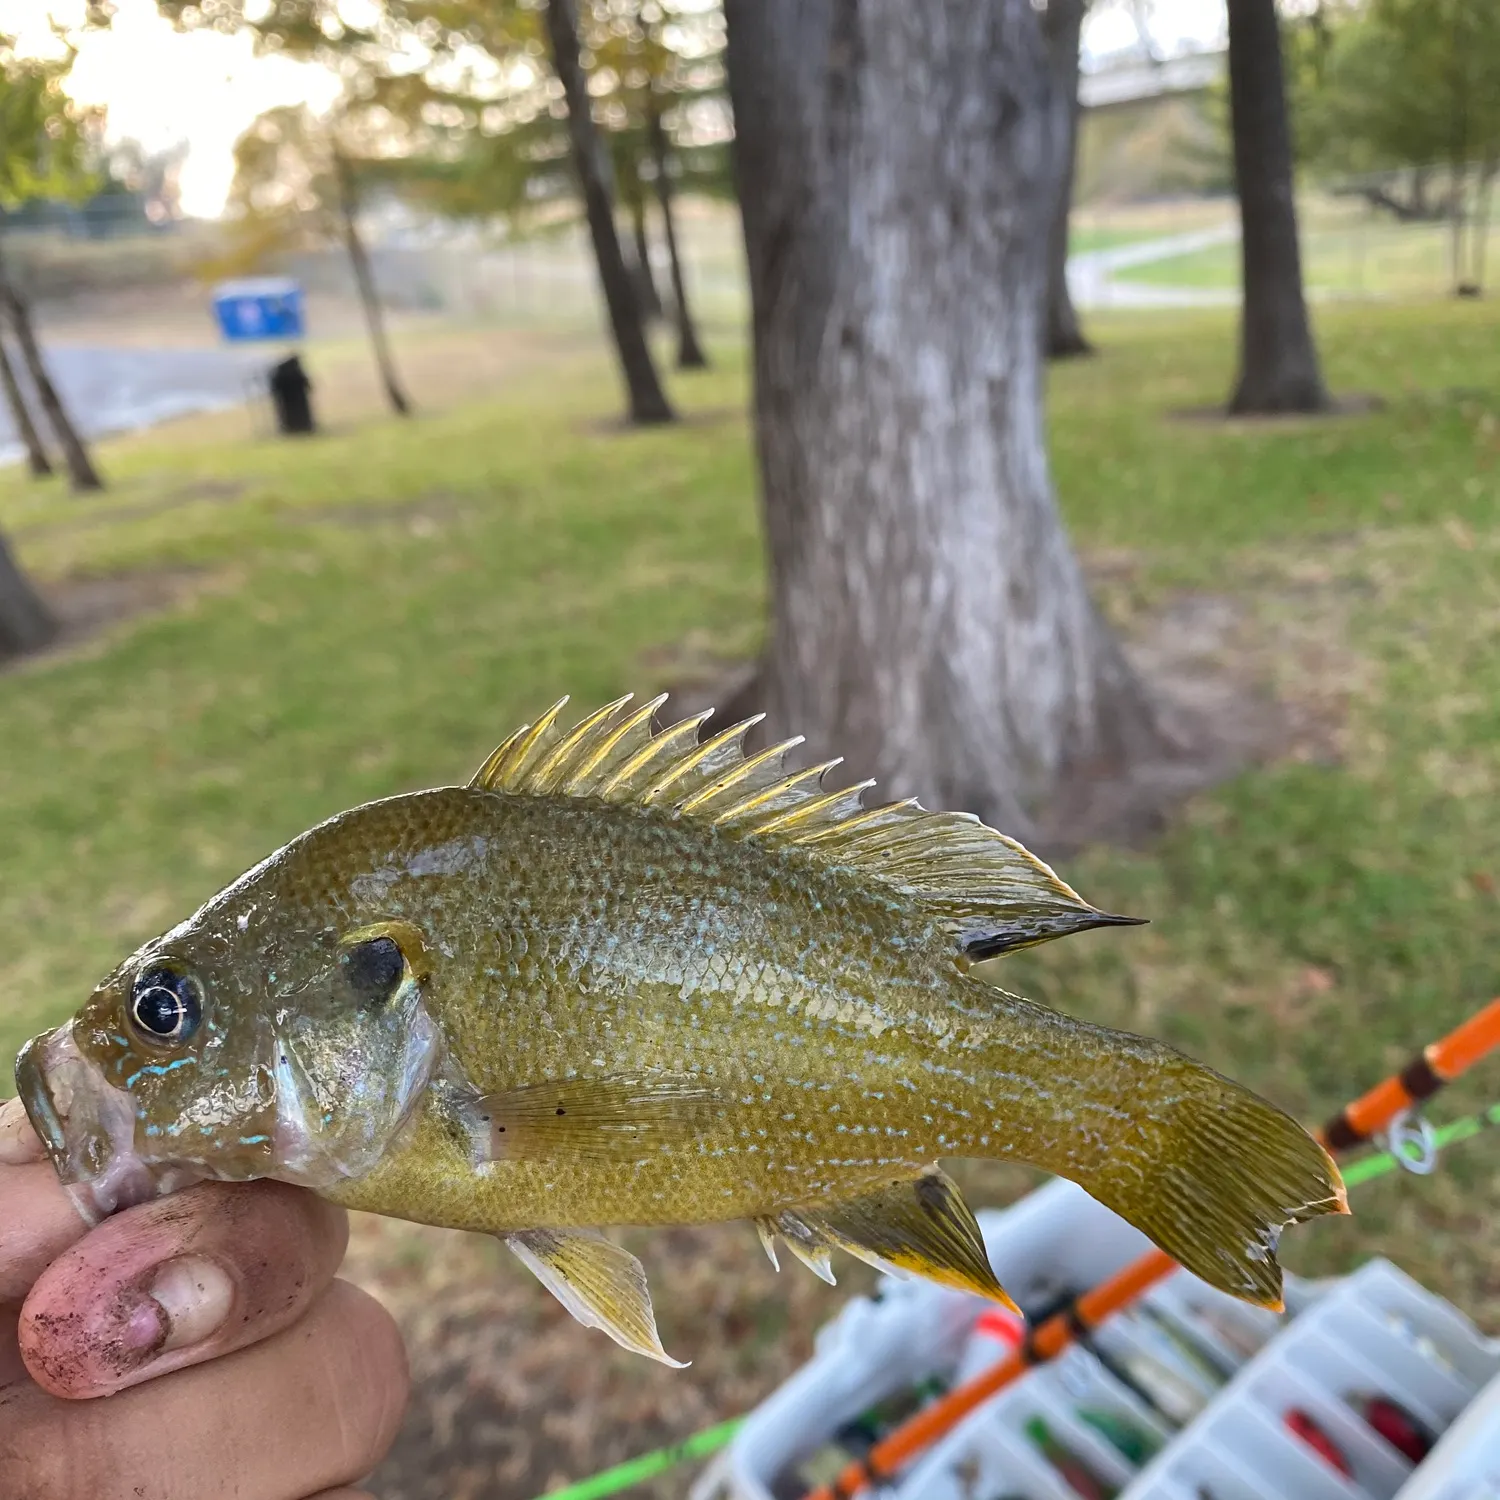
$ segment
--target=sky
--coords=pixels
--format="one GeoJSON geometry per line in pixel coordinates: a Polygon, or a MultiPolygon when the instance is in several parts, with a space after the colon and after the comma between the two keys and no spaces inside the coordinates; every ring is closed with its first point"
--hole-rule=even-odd
{"type": "MultiPolygon", "coordinates": [[[[330,103],[336,88],[323,70],[285,58],[256,56],[248,34],[178,33],[157,12],[154,0],[116,0],[116,14],[109,30],[81,34],[69,89],[80,103],[105,107],[108,140],[135,139],[152,152],[186,142],[189,150],[180,177],[181,206],[189,215],[211,217],[221,212],[232,178],[234,141],[262,111],[305,100],[317,107],[330,103]]],[[[1224,0],[1147,0],[1153,41],[1164,52],[1224,44],[1224,0]]],[[[0,34],[15,36],[22,51],[44,52],[52,45],[49,18],[68,28],[82,21],[83,0],[0,0],[0,34]]],[[[1131,45],[1137,36],[1128,0],[1098,0],[1085,28],[1085,53],[1094,58],[1131,45]]],[[[344,0],[350,9],[364,9],[369,0],[344,0]]]]}

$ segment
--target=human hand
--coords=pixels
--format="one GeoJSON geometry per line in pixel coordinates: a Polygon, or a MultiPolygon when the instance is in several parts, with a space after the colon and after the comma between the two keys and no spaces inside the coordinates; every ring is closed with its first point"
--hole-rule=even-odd
{"type": "Polygon", "coordinates": [[[370,1500],[347,1486],[373,1470],[395,1437],[408,1394],[407,1367],[399,1333],[379,1303],[334,1276],[347,1242],[347,1217],[309,1192],[275,1183],[206,1183],[120,1213],[89,1231],[73,1208],[17,1100],[0,1105],[0,1495],[7,1500],[220,1500],[370,1500]]]}

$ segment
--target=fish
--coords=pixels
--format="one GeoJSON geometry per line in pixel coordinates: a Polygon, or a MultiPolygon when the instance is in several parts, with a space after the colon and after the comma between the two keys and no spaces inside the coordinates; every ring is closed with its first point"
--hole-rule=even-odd
{"type": "Polygon", "coordinates": [[[711,734],[703,713],[662,725],[663,694],[637,706],[627,694],[563,728],[564,699],[507,738],[467,783],[389,797],[342,812],[295,838],[118,965],[66,1024],[31,1039],[16,1060],[17,1090],[72,1199],[89,1221],[203,1180],[281,1179],[351,1209],[498,1236],[580,1322],[667,1364],[642,1264],[606,1230],[751,1220],[776,1265],[778,1243],[830,1282],[833,1250],[1009,1305],[972,1212],[940,1164],[945,1158],[1008,1157],[1071,1179],[1209,1284],[1251,1302],[1280,1306],[1279,1236],[1285,1225],[1348,1208],[1337,1168],[1323,1147],[1279,1108],[1160,1042],[1088,1023],[1003,990],[987,961],[1070,934],[1134,921],[1096,909],[1022,845],[965,813],[926,810],[915,799],[868,805],[869,782],[832,788],[836,760],[794,769],[795,738],[750,754],[743,743],[756,718],[711,734]]]}

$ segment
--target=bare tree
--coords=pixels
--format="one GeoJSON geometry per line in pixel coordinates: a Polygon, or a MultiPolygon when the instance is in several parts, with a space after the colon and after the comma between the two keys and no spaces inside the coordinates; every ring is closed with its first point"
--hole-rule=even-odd
{"type": "Polygon", "coordinates": [[[4,539],[0,536],[0,658],[36,650],[50,642],[57,634],[58,626],[44,603],[16,564],[4,539]]]}
{"type": "Polygon", "coordinates": [[[630,420],[640,425],[674,421],[675,415],[661,386],[645,334],[638,298],[621,248],[613,214],[609,161],[592,117],[588,81],[581,59],[575,0],[546,0],[546,21],[554,68],[562,84],[568,108],[572,158],[583,196],[597,264],[621,369],[627,388],[630,420]]]}
{"type": "Polygon", "coordinates": [[[706,368],[709,362],[700,342],[688,301],[675,219],[675,207],[669,168],[670,160],[666,131],[663,124],[659,100],[653,95],[648,105],[648,133],[655,174],[655,183],[669,255],[673,297],[678,336],[677,365],[679,369],[706,368]]]}
{"type": "Polygon", "coordinates": [[[409,415],[411,403],[399,379],[386,335],[383,313],[369,260],[368,252],[358,228],[358,195],[350,162],[334,143],[331,150],[339,219],[380,376],[391,407],[399,415],[409,415]]]}
{"type": "Polygon", "coordinates": [[[1083,21],[1089,0],[1048,0],[1043,23],[1053,81],[1053,106],[1057,119],[1054,127],[1065,163],[1052,220],[1049,240],[1046,336],[1048,357],[1061,358],[1089,354],[1094,350],[1083,334],[1071,298],[1066,275],[1079,128],[1079,56],[1083,21]]]}
{"type": "Polygon", "coordinates": [[[626,180],[627,207],[630,214],[634,256],[631,266],[637,280],[638,296],[642,319],[648,323],[663,316],[663,304],[656,283],[649,242],[646,213],[646,193],[638,171],[639,163],[632,161],[626,180]]]}
{"type": "Polygon", "coordinates": [[[31,323],[30,312],[4,261],[0,258],[0,326],[8,324],[15,337],[33,389],[61,450],[73,490],[79,492],[103,490],[103,482],[48,373],[31,323]]]}
{"type": "Polygon", "coordinates": [[[1231,413],[1318,412],[1331,404],[1323,383],[1304,298],[1295,202],[1291,137],[1286,103],[1281,40],[1275,0],[1228,0],[1230,90],[1235,174],[1241,214],[1242,299],[1239,372],[1229,406],[1231,413]]]}
{"type": "Polygon", "coordinates": [[[30,411],[9,356],[2,330],[0,328],[0,384],[14,425],[25,449],[31,474],[36,477],[51,476],[53,467],[30,411]]]}
{"type": "Polygon", "coordinates": [[[729,80],[736,121],[735,157],[751,283],[756,437],[770,559],[773,625],[761,691],[775,727],[807,733],[812,751],[848,754],[851,772],[879,777],[884,793],[967,809],[1019,833],[1066,779],[1122,769],[1160,749],[1157,715],[1091,600],[1054,503],[1043,434],[1042,357],[1048,235],[1061,167],[1044,42],[1031,0],[957,0],[917,7],[900,0],[726,0],[729,80]]]}

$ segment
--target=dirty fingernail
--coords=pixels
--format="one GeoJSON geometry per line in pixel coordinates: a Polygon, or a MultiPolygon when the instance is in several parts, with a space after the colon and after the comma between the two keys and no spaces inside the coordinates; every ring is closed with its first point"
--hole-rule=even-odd
{"type": "Polygon", "coordinates": [[[0,1103],[0,1165],[25,1165],[43,1159],[46,1152],[33,1129],[20,1099],[16,1098],[0,1103]]]}
{"type": "Polygon", "coordinates": [[[150,1338],[144,1338],[152,1309],[148,1303],[132,1317],[126,1336],[133,1341],[137,1333],[136,1323],[140,1320],[141,1347],[155,1346],[158,1352],[167,1352],[203,1342],[218,1330],[228,1316],[234,1299],[234,1284],[225,1271],[211,1260],[189,1256],[171,1261],[160,1267],[149,1288],[150,1298],[165,1316],[166,1335],[158,1344],[162,1329],[158,1320],[150,1338]]]}

